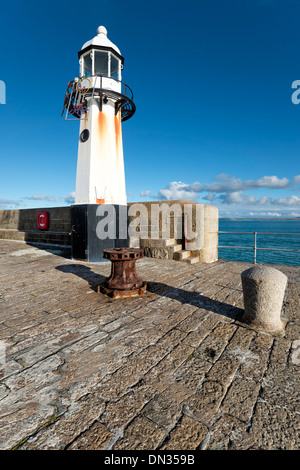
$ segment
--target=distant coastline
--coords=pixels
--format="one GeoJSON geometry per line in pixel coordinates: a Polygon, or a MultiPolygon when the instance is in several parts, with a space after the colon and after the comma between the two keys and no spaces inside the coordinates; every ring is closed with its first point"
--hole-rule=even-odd
{"type": "Polygon", "coordinates": [[[242,218],[235,217],[237,218],[231,217],[219,217],[219,220],[244,221],[300,221],[300,217],[288,218],[264,218],[263,217],[259,218],[242,218]]]}

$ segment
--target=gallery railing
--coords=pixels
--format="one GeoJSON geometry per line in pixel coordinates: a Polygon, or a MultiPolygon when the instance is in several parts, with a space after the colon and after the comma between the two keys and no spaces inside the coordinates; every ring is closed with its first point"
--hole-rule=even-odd
{"type": "Polygon", "coordinates": [[[77,77],[68,83],[67,89],[65,95],[63,108],[61,116],[65,113],[65,120],[87,119],[89,108],[88,101],[94,99],[98,102],[100,111],[102,111],[102,104],[107,103],[108,99],[112,99],[115,107],[115,115],[121,110],[121,120],[125,121],[131,117],[135,112],[136,108],[133,99],[133,93],[131,89],[127,84],[112,77],[108,77],[103,75],[94,75],[92,76],[77,77]]]}
{"type": "Polygon", "coordinates": [[[218,234],[252,234],[254,237],[254,241],[252,246],[239,246],[225,245],[227,246],[222,245],[218,245],[218,248],[242,249],[253,250],[254,252],[254,264],[256,264],[257,252],[259,250],[272,251],[276,251],[295,252],[300,253],[300,250],[289,249],[283,248],[261,247],[257,246],[257,235],[285,235],[300,236],[300,233],[292,233],[294,232],[289,233],[267,232],[249,232],[227,231],[218,231],[218,234]]]}

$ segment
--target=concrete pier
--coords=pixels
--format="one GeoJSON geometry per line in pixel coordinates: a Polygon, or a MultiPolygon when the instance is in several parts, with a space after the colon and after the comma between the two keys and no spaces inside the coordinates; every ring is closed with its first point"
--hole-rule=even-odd
{"type": "Polygon", "coordinates": [[[300,268],[283,266],[278,267],[289,279],[283,306],[284,330],[278,335],[253,330],[240,320],[244,307],[241,274],[252,264],[220,260],[214,263],[193,265],[169,260],[146,258],[136,261],[139,274],[149,285],[143,297],[113,301],[99,292],[99,285],[110,274],[110,265],[90,264],[65,258],[59,248],[53,251],[29,246],[23,242],[0,240],[0,449],[51,449],[86,450],[90,449],[203,450],[226,449],[243,450],[267,449],[296,450],[300,449],[299,422],[300,310],[299,306],[300,268]]]}

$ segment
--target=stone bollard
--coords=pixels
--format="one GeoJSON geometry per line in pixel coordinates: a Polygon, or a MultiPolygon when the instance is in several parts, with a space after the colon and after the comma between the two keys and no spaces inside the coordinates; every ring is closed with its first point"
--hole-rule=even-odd
{"type": "Polygon", "coordinates": [[[283,331],[284,325],[280,317],[287,281],[287,276],[275,268],[263,266],[254,266],[241,273],[244,299],[244,313],[241,320],[248,324],[254,328],[261,329],[273,333],[283,331]]]}

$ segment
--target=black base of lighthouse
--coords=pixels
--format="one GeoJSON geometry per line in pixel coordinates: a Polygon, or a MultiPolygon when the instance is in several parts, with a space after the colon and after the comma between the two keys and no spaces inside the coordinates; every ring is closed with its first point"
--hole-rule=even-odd
{"type": "Polygon", "coordinates": [[[71,206],[71,224],[72,258],[76,260],[83,260],[89,262],[108,262],[103,256],[103,249],[129,247],[128,224],[129,226],[128,207],[123,205],[101,204],[82,204],[71,206]]]}

